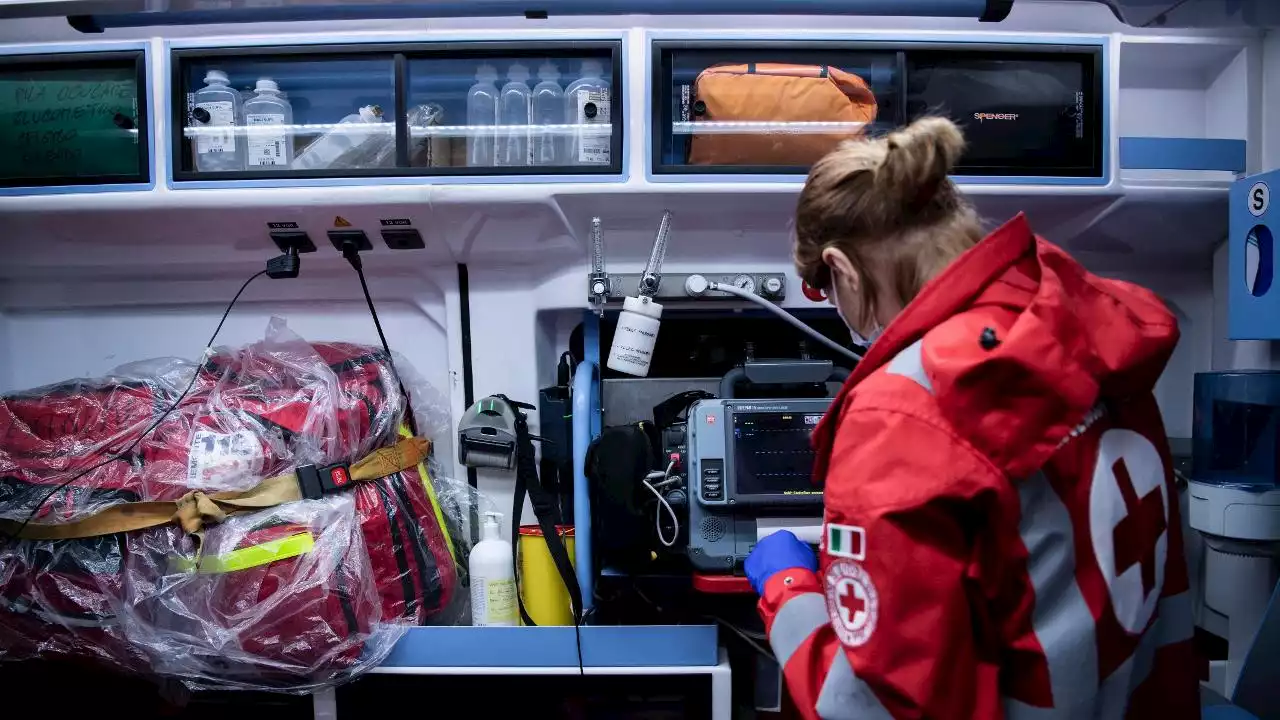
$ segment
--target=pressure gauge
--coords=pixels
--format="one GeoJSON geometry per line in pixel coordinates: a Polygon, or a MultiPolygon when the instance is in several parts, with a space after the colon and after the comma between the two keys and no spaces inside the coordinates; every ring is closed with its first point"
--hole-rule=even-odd
{"type": "Polygon", "coordinates": [[[732,284],[740,289],[753,293],[755,292],[755,279],[751,276],[744,273],[733,278],[732,284]]]}
{"type": "Polygon", "coordinates": [[[779,297],[783,289],[783,284],[780,278],[776,277],[767,277],[762,284],[762,293],[764,297],[772,299],[779,297]]]}

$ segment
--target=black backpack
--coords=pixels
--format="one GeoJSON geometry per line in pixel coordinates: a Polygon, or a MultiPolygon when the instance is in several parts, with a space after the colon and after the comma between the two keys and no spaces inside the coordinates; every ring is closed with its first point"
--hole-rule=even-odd
{"type": "Polygon", "coordinates": [[[585,472],[590,488],[593,535],[593,566],[597,572],[606,567],[627,572],[637,571],[651,562],[653,523],[652,510],[647,507],[653,500],[641,481],[659,465],[656,430],[652,422],[642,422],[605,428],[588,449],[585,472]]]}

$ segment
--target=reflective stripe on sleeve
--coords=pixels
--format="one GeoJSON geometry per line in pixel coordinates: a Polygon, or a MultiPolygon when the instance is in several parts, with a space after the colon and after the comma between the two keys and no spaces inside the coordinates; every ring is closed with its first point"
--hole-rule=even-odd
{"type": "Polygon", "coordinates": [[[923,347],[923,340],[921,339],[899,352],[887,365],[885,371],[890,374],[900,375],[914,381],[931,394],[933,394],[933,387],[924,369],[922,353],[923,347]]]}
{"type": "Polygon", "coordinates": [[[1005,715],[1012,720],[1071,718],[1093,715],[1098,689],[1098,662],[1094,620],[1075,578],[1073,526],[1067,509],[1043,472],[1038,472],[1018,485],[1022,515],[1018,530],[1028,553],[1027,569],[1035,595],[1032,623],[1035,634],[1044,654],[1049,673],[1052,708],[1040,708],[1012,698],[1005,698],[1005,715]]]}
{"type": "Polygon", "coordinates": [[[804,641],[818,629],[830,623],[824,596],[819,593],[810,592],[796,595],[784,602],[775,615],[769,634],[769,639],[779,666],[785,668],[791,657],[804,641]]]}
{"type": "Polygon", "coordinates": [[[1121,664],[1102,684],[1101,694],[1103,701],[1099,706],[1107,708],[1127,709],[1129,697],[1148,677],[1154,664],[1156,652],[1163,647],[1190,640],[1194,633],[1190,591],[1164,598],[1159,603],[1155,621],[1143,636],[1132,655],[1121,664]]]}
{"type": "Polygon", "coordinates": [[[1156,646],[1160,647],[1189,640],[1194,636],[1194,623],[1190,590],[1164,598],[1159,602],[1157,612],[1157,621],[1150,631],[1156,635],[1156,646]]]}
{"type": "Polygon", "coordinates": [[[821,720],[893,720],[891,716],[881,703],[869,686],[854,673],[844,650],[842,646],[837,650],[830,669],[820,691],[815,709],[821,720]]]}

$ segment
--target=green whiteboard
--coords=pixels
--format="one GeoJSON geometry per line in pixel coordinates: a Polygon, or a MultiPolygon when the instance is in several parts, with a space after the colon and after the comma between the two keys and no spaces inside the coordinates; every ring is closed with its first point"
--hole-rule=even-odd
{"type": "Polygon", "coordinates": [[[142,176],[140,145],[145,139],[145,128],[140,127],[138,107],[138,73],[132,60],[111,65],[95,64],[90,66],[25,68],[0,67],[0,179],[37,181],[142,176]]]}

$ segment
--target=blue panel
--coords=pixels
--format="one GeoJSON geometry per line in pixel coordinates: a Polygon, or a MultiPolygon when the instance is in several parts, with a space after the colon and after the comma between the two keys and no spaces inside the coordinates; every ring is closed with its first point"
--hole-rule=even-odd
{"type": "Polygon", "coordinates": [[[439,2],[393,3],[389,2],[345,5],[306,5],[219,10],[125,13],[88,16],[79,26],[99,30],[110,28],[236,23],[447,17],[522,16],[530,9],[544,10],[551,15],[665,14],[672,15],[739,14],[889,15],[896,16],[979,18],[985,11],[988,0],[774,0],[557,0],[531,4],[526,0],[443,0],[439,2]]]}
{"type": "Polygon", "coordinates": [[[1121,137],[1119,141],[1120,166],[1124,169],[1207,170],[1243,173],[1246,166],[1246,144],[1245,140],[1177,138],[1121,137]]]}
{"type": "Polygon", "coordinates": [[[584,359],[576,368],[573,383],[573,406],[574,522],[576,528],[575,567],[583,596],[584,614],[593,608],[593,594],[592,535],[590,492],[585,474],[587,446],[600,434],[600,421],[599,318],[594,312],[584,312],[584,359]]]}
{"type": "MultiPolygon", "coordinates": [[[[577,667],[578,662],[574,627],[413,627],[397,644],[383,663],[382,667],[577,667]]],[[[583,662],[585,667],[711,667],[718,663],[717,630],[715,626],[690,625],[686,626],[585,626],[580,628],[583,662]]]]}
{"type": "Polygon", "coordinates": [[[145,192],[154,189],[154,183],[129,183],[131,184],[94,185],[42,186],[44,187],[31,186],[4,188],[0,188],[0,197],[15,196],[86,194],[125,192],[145,192]]]}
{"type": "MultiPolygon", "coordinates": [[[[599,327],[600,317],[594,313],[588,312],[584,320],[584,359],[598,369],[600,365],[600,344],[599,327]]],[[[594,396],[591,404],[590,435],[593,440],[601,434],[602,428],[602,405],[600,395],[600,380],[597,376],[593,388],[594,396]]]]}
{"type": "Polygon", "coordinates": [[[1269,192],[1280,188],[1280,170],[1239,179],[1231,186],[1230,195],[1228,250],[1229,266],[1228,289],[1228,337],[1233,340],[1256,339],[1280,339],[1280,284],[1268,281],[1275,275],[1276,254],[1273,247],[1266,247],[1280,228],[1280,212],[1270,206],[1269,192]]]}

